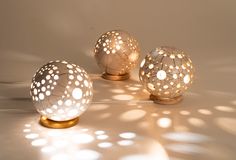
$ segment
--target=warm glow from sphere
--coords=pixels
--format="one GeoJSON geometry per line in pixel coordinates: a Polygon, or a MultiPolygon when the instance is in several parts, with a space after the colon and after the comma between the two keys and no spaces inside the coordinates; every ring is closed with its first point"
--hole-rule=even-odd
{"type": "Polygon", "coordinates": [[[99,38],[96,44],[95,49],[95,57],[98,65],[102,68],[105,73],[112,75],[123,75],[130,72],[131,69],[134,68],[137,63],[140,56],[140,49],[138,43],[135,38],[134,38],[128,33],[124,31],[118,30],[114,30],[105,33],[99,38]]]}
{"type": "Polygon", "coordinates": [[[189,87],[193,80],[193,68],[192,63],[188,56],[181,50],[175,48],[169,47],[160,47],[150,52],[143,60],[140,65],[139,77],[141,82],[148,91],[153,95],[161,99],[169,99],[177,97],[183,94],[184,91],[189,87]]]}
{"type": "Polygon", "coordinates": [[[78,66],[74,64],[70,64],[64,61],[51,61],[39,69],[32,79],[31,89],[30,92],[35,106],[38,112],[42,115],[46,117],[51,120],[58,121],[65,121],[73,119],[77,117],[83,113],[87,109],[88,105],[92,98],[93,93],[92,92],[92,83],[88,75],[85,70],[78,66]]]}

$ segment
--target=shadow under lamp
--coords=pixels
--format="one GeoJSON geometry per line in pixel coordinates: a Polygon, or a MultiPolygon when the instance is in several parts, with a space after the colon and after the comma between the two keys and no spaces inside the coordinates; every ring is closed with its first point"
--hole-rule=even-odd
{"type": "Polygon", "coordinates": [[[137,40],[134,38],[128,33],[124,31],[118,30],[112,30],[114,31],[109,31],[101,35],[101,36],[96,43],[94,53],[95,51],[95,58],[99,67],[105,72],[101,75],[105,79],[117,81],[118,80],[124,80],[129,78],[129,73],[131,69],[135,67],[135,66],[138,62],[140,55],[140,49],[137,40]]]}
{"type": "Polygon", "coordinates": [[[182,100],[182,95],[187,88],[193,83],[193,67],[192,62],[188,56],[181,50],[173,47],[161,47],[155,49],[148,54],[142,61],[140,65],[139,76],[140,81],[150,94],[151,92],[150,99],[156,103],[163,104],[174,104],[182,100]]]}
{"type": "Polygon", "coordinates": [[[51,61],[45,65],[40,68],[33,77],[30,92],[34,105],[39,113],[41,114],[40,120],[40,124],[46,127],[53,128],[65,128],[70,127],[78,123],[79,117],[82,113],[86,111],[91,100],[93,95],[92,88],[92,83],[88,75],[85,70],[77,65],[69,63],[65,61],[58,61],[51,61]]]}

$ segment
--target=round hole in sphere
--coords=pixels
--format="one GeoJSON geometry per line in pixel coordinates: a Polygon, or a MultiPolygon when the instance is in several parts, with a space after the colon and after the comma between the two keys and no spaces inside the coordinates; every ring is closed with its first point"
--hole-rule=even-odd
{"type": "Polygon", "coordinates": [[[163,70],[159,70],[157,73],[157,78],[160,80],[164,80],[166,77],[166,72],[163,70]]]}
{"type": "Polygon", "coordinates": [[[82,90],[79,88],[75,88],[74,90],[73,88],[72,94],[73,98],[77,99],[81,99],[82,97],[82,90]]]}

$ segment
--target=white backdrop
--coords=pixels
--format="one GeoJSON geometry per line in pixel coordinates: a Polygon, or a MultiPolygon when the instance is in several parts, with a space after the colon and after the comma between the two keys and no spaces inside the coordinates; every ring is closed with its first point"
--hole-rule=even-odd
{"type": "Polygon", "coordinates": [[[0,126],[1,130],[0,139],[1,144],[0,159],[40,159],[65,159],[61,154],[61,150],[65,152],[64,156],[71,156],[71,151],[79,155],[86,155],[79,149],[90,149],[86,156],[94,156],[92,150],[102,154],[104,159],[119,159],[133,152],[134,156],[128,159],[149,159],[141,154],[151,150],[151,159],[192,160],[207,160],[211,159],[224,160],[235,159],[236,135],[236,118],[236,75],[236,0],[230,0],[158,0],[121,0],[117,1],[105,0],[40,0],[36,1],[30,0],[0,0],[0,126]],[[137,38],[140,44],[143,58],[147,52],[158,46],[168,45],[183,49],[190,55],[196,70],[196,78],[193,85],[184,96],[184,101],[176,105],[170,106],[157,105],[148,100],[149,95],[143,91],[142,87],[137,80],[138,65],[132,72],[131,80],[119,82],[107,81],[99,78],[100,71],[93,57],[93,50],[96,41],[101,34],[111,29],[122,29],[127,31],[137,38]],[[47,146],[60,144],[61,136],[52,136],[51,130],[41,127],[38,123],[38,115],[35,110],[29,96],[30,81],[36,70],[48,61],[57,59],[64,60],[80,65],[90,73],[99,73],[93,77],[94,85],[94,96],[92,104],[86,113],[81,116],[80,123],[74,128],[59,131],[69,145],[61,148],[51,155],[42,153],[40,146],[34,147],[34,142],[40,138],[47,142],[47,146]],[[134,132],[136,137],[133,141],[135,145],[125,147],[118,144],[121,132],[134,132]],[[98,146],[102,141],[95,138],[97,130],[104,130],[113,146],[105,149],[98,146]],[[95,141],[81,145],[80,140],[74,141],[73,136],[80,137],[83,132],[95,141]],[[39,136],[32,138],[32,134],[39,136]]]}
{"type": "MultiPolygon", "coordinates": [[[[235,72],[231,65],[235,66],[236,18],[235,1],[224,1],[218,0],[196,1],[183,0],[175,1],[161,1],[151,0],[147,1],[123,0],[116,1],[104,0],[77,0],[67,1],[57,0],[51,1],[45,0],[41,1],[21,0],[0,0],[0,66],[1,96],[7,96],[11,95],[20,96],[28,96],[28,91],[24,89],[19,91],[18,95],[16,91],[12,92],[6,85],[10,85],[18,83],[29,83],[37,68],[51,60],[62,59],[75,63],[83,67],[90,73],[99,73],[100,71],[95,62],[93,55],[93,51],[94,45],[99,36],[106,31],[114,29],[122,29],[127,31],[134,35],[139,41],[142,51],[142,58],[148,52],[157,46],[168,45],[183,49],[189,53],[193,61],[197,67],[197,72],[200,72],[205,63],[211,63],[213,58],[218,58],[220,62],[212,62],[223,66],[226,62],[229,68],[235,72]]],[[[18,85],[13,88],[23,88],[18,85]]],[[[201,72],[205,72],[204,68],[201,72]]]]}

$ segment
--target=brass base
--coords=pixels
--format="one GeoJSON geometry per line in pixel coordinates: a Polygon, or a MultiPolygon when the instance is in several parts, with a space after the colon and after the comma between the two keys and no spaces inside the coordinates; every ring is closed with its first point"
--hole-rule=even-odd
{"type": "Polygon", "coordinates": [[[45,117],[46,116],[41,116],[39,122],[42,125],[48,128],[52,128],[56,129],[67,128],[71,127],[77,124],[79,120],[79,117],[75,118],[71,120],[63,121],[57,121],[51,120],[45,117]]]}
{"type": "Polygon", "coordinates": [[[116,81],[122,81],[128,79],[129,79],[130,76],[129,73],[128,73],[121,75],[112,75],[107,73],[103,73],[102,76],[102,78],[109,80],[116,81]]]}
{"type": "Polygon", "coordinates": [[[157,96],[151,94],[150,97],[150,99],[154,101],[154,103],[168,105],[179,103],[181,100],[182,102],[183,96],[182,95],[178,96],[179,97],[169,98],[161,98],[157,96]]]}

